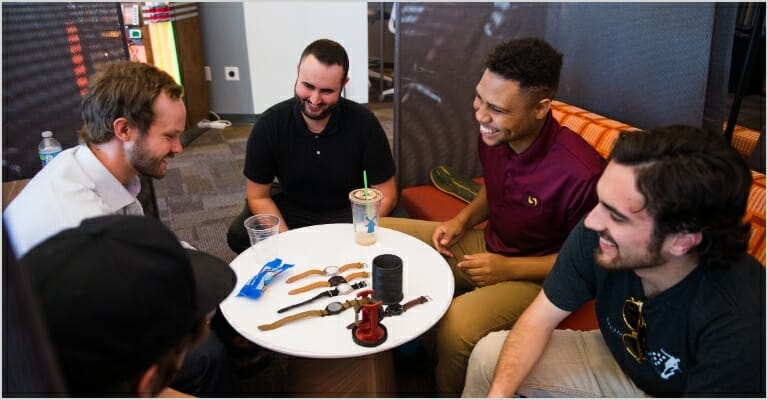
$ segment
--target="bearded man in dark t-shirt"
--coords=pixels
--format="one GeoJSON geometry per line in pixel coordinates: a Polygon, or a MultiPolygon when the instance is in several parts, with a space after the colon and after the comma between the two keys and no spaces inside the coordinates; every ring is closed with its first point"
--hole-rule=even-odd
{"type": "Polygon", "coordinates": [[[765,268],[746,252],[750,229],[743,219],[752,180],[746,161],[717,133],[709,133],[690,127],[674,126],[642,132],[623,132],[616,141],[607,166],[597,185],[599,204],[572,230],[539,294],[510,331],[492,333],[476,344],[469,362],[464,393],[467,397],[555,396],[600,397],[688,396],[697,397],[765,397],[765,268]],[[554,330],[563,319],[590,299],[594,299],[600,330],[589,331],[554,330]]]}

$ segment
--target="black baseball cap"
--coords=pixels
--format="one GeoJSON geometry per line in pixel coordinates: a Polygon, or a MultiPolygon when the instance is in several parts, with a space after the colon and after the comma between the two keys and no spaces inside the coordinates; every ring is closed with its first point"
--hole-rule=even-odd
{"type": "Polygon", "coordinates": [[[33,248],[19,261],[21,268],[27,271],[38,298],[61,367],[71,390],[76,391],[76,386],[92,384],[98,378],[100,382],[125,379],[145,370],[189,334],[234,288],[236,277],[229,265],[216,257],[197,251],[184,249],[174,234],[158,220],[143,216],[109,215],[84,220],[78,227],[62,231],[33,248]]]}

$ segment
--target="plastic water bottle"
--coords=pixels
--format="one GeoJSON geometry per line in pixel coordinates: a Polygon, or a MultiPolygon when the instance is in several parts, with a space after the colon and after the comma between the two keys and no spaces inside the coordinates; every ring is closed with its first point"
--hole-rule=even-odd
{"type": "Polygon", "coordinates": [[[41,141],[38,147],[39,156],[42,166],[44,167],[56,156],[62,151],[62,145],[53,137],[53,133],[50,131],[43,131],[41,135],[43,139],[41,141]]]}

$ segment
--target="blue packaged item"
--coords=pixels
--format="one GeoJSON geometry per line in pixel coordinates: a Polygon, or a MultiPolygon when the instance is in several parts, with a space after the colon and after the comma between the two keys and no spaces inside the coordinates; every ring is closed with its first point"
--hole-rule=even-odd
{"type": "Polygon", "coordinates": [[[243,286],[237,296],[240,297],[246,297],[254,299],[258,299],[266,289],[267,285],[277,276],[284,271],[294,266],[294,264],[283,264],[281,258],[275,258],[275,259],[265,264],[260,271],[243,286]]]}

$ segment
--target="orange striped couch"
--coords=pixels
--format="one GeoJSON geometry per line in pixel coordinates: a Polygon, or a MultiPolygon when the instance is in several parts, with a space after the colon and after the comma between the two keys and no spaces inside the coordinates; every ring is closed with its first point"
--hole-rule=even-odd
{"type": "MultiPolygon", "coordinates": [[[[628,125],[559,101],[552,101],[552,116],[562,124],[580,135],[604,157],[607,157],[620,131],[637,129],[628,125]]],[[[460,200],[442,192],[431,185],[422,185],[402,189],[400,196],[400,204],[411,218],[438,221],[446,220],[457,214],[466,204],[460,200]]],[[[766,245],[765,218],[766,205],[765,190],[765,174],[753,171],[753,181],[745,217],[751,225],[751,233],[748,252],[765,266],[766,245]]],[[[594,312],[594,305],[590,302],[562,322],[559,328],[583,329],[597,329],[597,323],[594,312]]],[[[756,144],[760,133],[740,126],[735,126],[732,144],[746,159],[750,155],[756,144]]],[[[483,178],[474,178],[481,183],[483,178]]]]}

